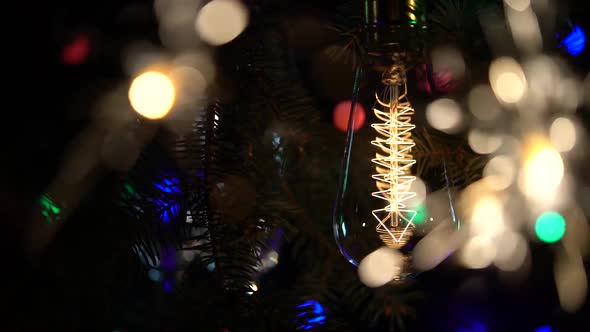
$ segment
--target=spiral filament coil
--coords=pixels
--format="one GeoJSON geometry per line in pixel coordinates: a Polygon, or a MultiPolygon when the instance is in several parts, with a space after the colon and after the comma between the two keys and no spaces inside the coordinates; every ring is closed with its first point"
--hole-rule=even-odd
{"type": "Polygon", "coordinates": [[[411,191],[412,182],[416,179],[411,174],[411,168],[416,162],[413,158],[411,151],[415,144],[411,137],[411,131],[416,127],[410,122],[414,111],[406,96],[407,87],[403,73],[403,67],[394,66],[384,74],[383,82],[386,86],[381,96],[375,93],[376,101],[372,111],[380,122],[371,125],[375,130],[378,136],[370,143],[379,149],[373,161],[376,173],[371,176],[376,182],[377,191],[373,192],[372,196],[385,201],[385,207],[371,211],[377,222],[376,230],[380,238],[386,246],[398,249],[404,246],[409,240],[413,233],[414,226],[413,221],[417,212],[406,205],[409,200],[417,195],[411,191]],[[399,94],[402,87],[404,92],[399,94]]]}

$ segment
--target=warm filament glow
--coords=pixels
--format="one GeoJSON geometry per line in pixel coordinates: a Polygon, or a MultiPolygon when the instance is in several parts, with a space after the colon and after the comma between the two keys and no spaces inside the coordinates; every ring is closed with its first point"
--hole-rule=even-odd
{"type": "Polygon", "coordinates": [[[411,122],[411,117],[415,112],[406,97],[406,87],[404,83],[404,92],[400,95],[400,86],[388,85],[381,97],[376,94],[376,102],[373,108],[376,117],[382,122],[370,125],[376,130],[378,136],[371,143],[381,149],[372,161],[375,165],[376,174],[371,177],[376,180],[377,191],[373,192],[372,196],[386,201],[385,207],[371,212],[378,222],[376,229],[381,239],[387,246],[398,249],[404,246],[408,241],[415,226],[413,222],[417,212],[407,207],[407,201],[417,195],[409,190],[415,177],[411,175],[411,168],[416,162],[410,153],[415,144],[411,137],[411,132],[415,127],[411,122]]]}

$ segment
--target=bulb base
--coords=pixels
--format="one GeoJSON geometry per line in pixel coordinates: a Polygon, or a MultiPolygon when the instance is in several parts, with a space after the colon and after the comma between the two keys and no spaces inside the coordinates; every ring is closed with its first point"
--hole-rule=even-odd
{"type": "Polygon", "coordinates": [[[404,53],[408,59],[423,59],[425,51],[425,37],[428,29],[426,22],[425,5],[423,0],[365,0],[364,7],[364,36],[367,53],[374,55],[387,55],[404,53]]]}

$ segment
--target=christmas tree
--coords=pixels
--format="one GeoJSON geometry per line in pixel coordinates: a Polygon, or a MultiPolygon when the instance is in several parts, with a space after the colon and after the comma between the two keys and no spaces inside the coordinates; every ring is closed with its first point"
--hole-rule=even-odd
{"type": "MultiPolygon", "coordinates": [[[[587,303],[570,293],[587,293],[588,205],[588,158],[583,133],[588,132],[588,65],[584,31],[589,31],[577,2],[477,0],[411,1],[271,1],[257,0],[169,1],[161,0],[58,5],[51,9],[46,37],[50,44],[47,56],[50,98],[43,100],[46,110],[36,118],[27,130],[34,143],[24,145],[7,173],[8,227],[18,234],[7,241],[10,252],[22,248],[22,255],[9,262],[8,273],[19,276],[14,292],[16,330],[135,331],[586,331],[587,303]],[[570,148],[562,139],[550,143],[563,155],[574,194],[559,216],[568,224],[564,235],[554,230],[555,219],[536,219],[538,240],[528,242],[522,270],[506,272],[497,259],[480,267],[468,259],[470,239],[431,266],[398,281],[371,288],[342,254],[333,226],[335,200],[342,181],[343,150],[351,131],[355,133],[354,151],[369,151],[375,132],[372,127],[370,73],[355,81],[355,70],[366,65],[374,50],[388,47],[392,37],[405,52],[417,48],[420,56],[407,63],[407,92],[414,109],[413,172],[432,193],[441,192],[452,213],[450,238],[473,226],[468,199],[487,196],[476,189],[490,178],[494,153],[492,132],[527,125],[528,112],[496,113],[481,97],[473,110],[471,97],[485,84],[498,107],[517,108],[518,85],[503,93],[494,85],[492,68],[502,56],[522,63],[526,90],[542,89],[535,97],[559,90],[543,119],[556,130],[571,123],[579,135],[570,148]],[[524,63],[550,54],[562,80],[533,81],[524,63]],[[367,18],[375,7],[374,28],[383,34],[381,16],[405,8],[405,26],[373,38],[367,18]],[[434,114],[441,100],[471,112],[455,124],[439,122],[434,114]],[[358,128],[349,127],[354,84],[360,85],[359,104],[365,106],[358,128]],[[537,35],[523,28],[532,17],[539,23],[537,35]],[[561,256],[580,261],[574,274],[561,256]],[[562,288],[564,279],[578,288],[562,288]]],[[[410,257],[439,229],[427,221],[402,251],[410,257]]],[[[537,167],[524,161],[524,184],[537,167]]],[[[508,192],[495,177],[494,192],[508,192]]],[[[527,203],[538,198],[522,188],[527,203]]],[[[455,113],[447,112],[442,117],[446,122],[455,113]]],[[[360,157],[363,167],[375,167],[360,157]]],[[[543,107],[532,102],[521,107],[543,107]]],[[[359,179],[374,187],[374,180],[359,179]]]]}

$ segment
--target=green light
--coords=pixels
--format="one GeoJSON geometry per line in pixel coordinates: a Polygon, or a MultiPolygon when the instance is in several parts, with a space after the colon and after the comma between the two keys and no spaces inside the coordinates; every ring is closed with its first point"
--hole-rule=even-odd
{"type": "Polygon", "coordinates": [[[414,209],[416,212],[415,218],[414,218],[413,222],[415,225],[419,225],[425,223],[427,219],[427,210],[423,203],[419,205],[414,208],[414,209]]]}
{"type": "Polygon", "coordinates": [[[41,210],[41,214],[45,217],[47,222],[51,224],[54,220],[58,220],[60,219],[59,215],[61,211],[61,209],[53,202],[49,196],[45,194],[41,196],[40,200],[41,210]]]}
{"type": "MultiPolygon", "coordinates": [[[[411,222],[415,225],[421,225],[426,222],[426,216],[428,215],[428,211],[426,210],[426,206],[423,205],[425,204],[420,204],[413,207],[412,210],[416,211],[416,215],[414,216],[414,220],[411,222]]],[[[407,223],[405,220],[401,220],[403,225],[407,225],[407,223]]]]}
{"type": "Polygon", "coordinates": [[[134,194],[135,192],[135,191],[132,186],[128,183],[125,183],[124,186],[128,193],[130,194],[134,194]]]}
{"type": "Polygon", "coordinates": [[[537,218],[535,226],[535,231],[540,240],[547,243],[553,243],[559,241],[563,236],[565,232],[566,228],[566,224],[564,218],[557,212],[550,211],[543,213],[537,218]]]}
{"type": "Polygon", "coordinates": [[[125,201],[127,201],[133,198],[135,194],[135,191],[131,184],[127,183],[124,183],[122,192],[121,193],[121,198],[123,202],[121,202],[121,204],[125,205],[125,201]]]}

